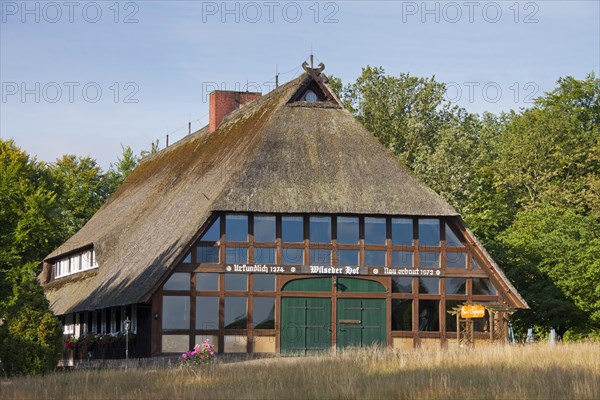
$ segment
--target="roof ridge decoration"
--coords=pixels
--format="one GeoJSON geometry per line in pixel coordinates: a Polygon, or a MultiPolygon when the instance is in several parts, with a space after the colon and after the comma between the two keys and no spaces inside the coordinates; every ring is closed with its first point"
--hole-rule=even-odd
{"type": "Polygon", "coordinates": [[[342,104],[331,88],[327,85],[328,81],[327,75],[323,74],[325,66],[322,62],[315,68],[309,67],[307,62],[303,61],[302,67],[308,75],[306,80],[301,84],[299,88],[289,100],[288,105],[295,106],[303,106],[317,108],[331,107],[336,108],[343,108],[342,104]],[[316,97],[312,100],[308,100],[305,95],[310,92],[313,92],[316,97]]]}

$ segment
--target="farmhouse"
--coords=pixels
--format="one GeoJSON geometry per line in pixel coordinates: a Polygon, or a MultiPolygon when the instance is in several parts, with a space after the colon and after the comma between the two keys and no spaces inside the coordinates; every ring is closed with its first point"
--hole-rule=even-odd
{"type": "MultiPolygon", "coordinates": [[[[453,346],[459,339],[457,329],[464,321],[451,312],[464,303],[485,305],[485,318],[474,319],[470,326],[474,340],[501,340],[506,334],[507,318],[511,309],[528,307],[455,210],[442,198],[418,180],[343,107],[328,85],[322,64],[317,68],[305,67],[305,73],[262,97],[260,93],[217,91],[210,94],[210,121],[207,126],[142,161],[128,179],[83,228],[45,259],[41,280],[53,311],[63,319],[66,335],[83,338],[115,336],[124,330],[124,320],[131,320],[133,356],[154,356],[185,351],[207,338],[223,353],[267,353],[302,354],[376,344],[397,348],[453,346]]],[[[97,350],[94,357],[110,356],[97,350]]]]}

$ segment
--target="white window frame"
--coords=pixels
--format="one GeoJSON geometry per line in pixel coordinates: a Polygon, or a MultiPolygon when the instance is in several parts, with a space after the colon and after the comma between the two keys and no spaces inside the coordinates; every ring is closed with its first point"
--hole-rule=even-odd
{"type": "Polygon", "coordinates": [[[54,264],[54,277],[59,278],[63,277],[84,271],[90,270],[98,267],[94,249],[89,249],[57,260],[54,264]]]}

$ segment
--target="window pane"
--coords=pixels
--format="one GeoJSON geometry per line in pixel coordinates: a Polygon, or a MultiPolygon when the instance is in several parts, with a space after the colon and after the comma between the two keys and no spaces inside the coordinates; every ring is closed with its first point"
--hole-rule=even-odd
{"type": "Polygon", "coordinates": [[[282,242],[304,242],[304,225],[302,216],[282,216],[282,242]]]}
{"type": "Polygon", "coordinates": [[[263,216],[256,215],[254,218],[254,242],[276,242],[276,220],[275,216],[263,216]]]}
{"type": "Polygon", "coordinates": [[[197,273],[196,276],[196,290],[203,291],[215,291],[219,290],[219,273],[197,273]]]}
{"type": "Polygon", "coordinates": [[[424,294],[440,294],[439,285],[439,278],[427,277],[420,277],[419,280],[419,293],[424,294]]]}
{"type": "Polygon", "coordinates": [[[247,299],[244,297],[225,297],[224,302],[224,329],[247,329],[247,306],[247,299]]]}
{"type": "Polygon", "coordinates": [[[310,241],[314,243],[331,243],[331,217],[323,217],[311,216],[309,220],[310,222],[310,241]]]}
{"type": "Polygon", "coordinates": [[[200,240],[203,241],[208,241],[215,242],[220,240],[220,217],[217,217],[210,227],[208,229],[202,236],[200,240]]]}
{"type": "Polygon", "coordinates": [[[446,267],[449,268],[458,268],[465,269],[466,267],[466,263],[467,253],[465,252],[446,252],[446,267]]]}
{"type": "Polygon", "coordinates": [[[190,273],[173,273],[164,285],[163,288],[165,290],[190,290],[191,285],[190,284],[190,273]]]}
{"type": "Polygon", "coordinates": [[[395,293],[412,293],[412,277],[393,277],[392,280],[392,292],[395,293]]]}
{"type": "Polygon", "coordinates": [[[466,295],[466,278],[446,278],[445,284],[445,288],[446,294],[459,294],[466,295]]]}
{"type": "Polygon", "coordinates": [[[163,296],[162,327],[164,329],[189,329],[190,315],[190,296],[163,296]]]}
{"type": "Polygon", "coordinates": [[[198,263],[215,263],[215,264],[219,263],[219,247],[210,246],[198,246],[196,249],[196,256],[198,263]]]}
{"type": "Polygon", "coordinates": [[[226,263],[247,263],[248,257],[248,249],[245,247],[226,247],[226,263]]]}
{"type": "Polygon", "coordinates": [[[419,239],[419,245],[424,246],[440,246],[440,227],[438,219],[419,219],[418,225],[419,239]]]}
{"type": "Polygon", "coordinates": [[[412,331],[412,300],[398,299],[392,299],[392,331],[412,331]]]}
{"type": "Polygon", "coordinates": [[[413,265],[413,252],[411,251],[393,251],[392,254],[392,265],[395,266],[412,267],[413,265]]]}
{"type": "Polygon", "coordinates": [[[190,251],[185,257],[182,262],[182,263],[187,264],[191,263],[192,261],[192,254],[190,251]]]}
{"type": "Polygon", "coordinates": [[[275,264],[275,248],[258,248],[254,247],[254,264],[275,264]]]}
{"type": "Polygon", "coordinates": [[[452,229],[446,222],[445,226],[446,242],[446,246],[449,247],[459,247],[463,246],[461,239],[452,229]]]}
{"type": "Polygon", "coordinates": [[[275,298],[271,297],[254,297],[253,319],[254,325],[254,329],[274,329],[274,316],[275,298]]]}
{"type": "Polygon", "coordinates": [[[275,291],[275,275],[271,274],[254,274],[253,279],[254,291],[275,291]]]}
{"type": "Polygon", "coordinates": [[[472,269],[481,269],[479,264],[477,260],[473,257],[472,260],[472,269]]]}
{"type": "Polygon", "coordinates": [[[196,329],[211,330],[215,330],[219,329],[219,297],[212,297],[196,296],[196,315],[195,317],[196,329]]]}
{"type": "Polygon", "coordinates": [[[310,248],[310,265],[331,265],[331,259],[332,251],[328,249],[310,248]]]}
{"type": "Polygon", "coordinates": [[[292,249],[282,248],[282,263],[285,265],[300,265],[304,264],[304,249],[292,249]]]}
{"type": "Polygon", "coordinates": [[[386,218],[375,218],[367,217],[364,219],[365,229],[365,244],[386,244],[386,218]]]}
{"type": "Polygon", "coordinates": [[[457,326],[456,315],[449,314],[448,311],[451,311],[458,306],[464,303],[464,300],[446,300],[446,332],[457,332],[457,326]]]}
{"type": "Polygon", "coordinates": [[[338,250],[337,253],[338,261],[338,265],[347,266],[357,266],[358,262],[359,250],[338,250]]]}
{"type": "Polygon", "coordinates": [[[439,268],[439,258],[440,254],[436,252],[419,252],[419,265],[420,267],[431,268],[439,268]]]}
{"type": "Polygon", "coordinates": [[[365,266],[385,266],[386,264],[386,251],[382,250],[381,251],[377,250],[367,250],[369,251],[365,251],[365,266]]]}
{"type": "Polygon", "coordinates": [[[358,244],[359,238],[359,217],[337,217],[337,244],[358,244]]]}
{"type": "Polygon", "coordinates": [[[408,246],[412,245],[413,235],[413,220],[408,218],[392,218],[392,245],[399,245],[408,246]]]}
{"type": "Polygon", "coordinates": [[[248,224],[248,219],[247,215],[227,214],[226,217],[226,242],[247,242],[248,224]]]}
{"type": "Polygon", "coordinates": [[[248,287],[247,280],[247,274],[225,274],[225,291],[246,291],[248,287]]]}
{"type": "Polygon", "coordinates": [[[439,331],[439,300],[419,300],[419,331],[439,331]]]}
{"type": "Polygon", "coordinates": [[[472,287],[473,295],[496,295],[497,293],[496,289],[491,283],[489,279],[481,278],[472,278],[472,287]]]}

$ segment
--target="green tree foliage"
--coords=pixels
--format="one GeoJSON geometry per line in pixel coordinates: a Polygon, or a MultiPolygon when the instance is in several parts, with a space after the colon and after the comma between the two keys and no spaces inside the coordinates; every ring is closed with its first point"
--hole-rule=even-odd
{"type": "Polygon", "coordinates": [[[8,281],[12,289],[0,308],[3,322],[0,326],[0,358],[3,372],[8,375],[38,374],[50,371],[57,365],[62,348],[62,326],[56,316],[49,310],[49,306],[39,282],[33,272],[37,266],[36,262],[30,263],[19,269],[12,269],[8,274],[8,281]]]}
{"type": "Polygon", "coordinates": [[[51,189],[52,185],[44,164],[32,159],[18,148],[13,141],[0,141],[0,250],[0,358],[5,373],[11,374],[34,373],[42,372],[56,365],[60,348],[57,344],[62,338],[59,321],[50,311],[38,281],[35,277],[40,260],[59,242],[54,235],[58,219],[56,195],[51,189]]]}
{"type": "Polygon", "coordinates": [[[108,185],[110,193],[114,193],[129,176],[137,166],[140,160],[140,157],[136,156],[130,146],[125,146],[121,145],[122,149],[122,155],[117,158],[117,162],[111,166],[107,174],[108,185]]]}
{"type": "Polygon", "coordinates": [[[570,209],[562,209],[552,205],[545,204],[540,206],[526,209],[518,213],[514,223],[499,236],[499,240],[507,245],[507,274],[512,277],[521,294],[530,299],[531,312],[522,319],[547,328],[556,327],[563,334],[567,328],[600,328],[600,225],[594,217],[581,215],[570,209]]]}
{"type": "Polygon", "coordinates": [[[83,226],[106,200],[110,193],[110,188],[105,175],[96,161],[89,157],[77,157],[73,155],[65,155],[49,167],[54,191],[57,195],[61,224],[59,234],[64,240],[72,235],[83,226]]]}
{"type": "MultiPolygon", "coordinates": [[[[384,68],[367,66],[354,83],[344,86],[340,97],[346,108],[352,112],[360,122],[376,136],[382,144],[393,151],[411,167],[417,158],[430,153],[434,150],[438,133],[452,115],[449,102],[444,99],[445,90],[443,84],[436,82],[434,78],[420,78],[402,74],[398,77],[386,75],[384,68]]],[[[339,90],[341,83],[333,78],[333,86],[339,90]]]]}
{"type": "Polygon", "coordinates": [[[517,316],[517,326],[526,327],[532,324],[544,329],[557,328],[562,333],[570,329],[590,332],[598,327],[598,306],[600,279],[598,247],[600,207],[600,80],[592,73],[583,80],[568,77],[559,79],[556,89],[537,99],[533,107],[520,112],[476,115],[454,106],[444,99],[445,87],[433,78],[418,78],[403,74],[397,77],[388,76],[382,68],[366,67],[354,83],[344,85],[337,77],[330,78],[330,85],[348,109],[387,147],[394,151],[406,165],[453,205],[508,274],[533,308],[517,316]]]}
{"type": "Polygon", "coordinates": [[[123,155],[106,174],[91,157],[64,156],[52,164],[41,163],[30,157],[11,140],[0,140],[0,357],[2,369],[7,374],[29,374],[42,373],[51,369],[56,365],[62,348],[62,333],[60,323],[50,310],[36,275],[40,273],[41,262],[45,256],[84,225],[87,221],[128,176],[137,164],[138,159],[129,147],[123,147],[123,155]]]}

